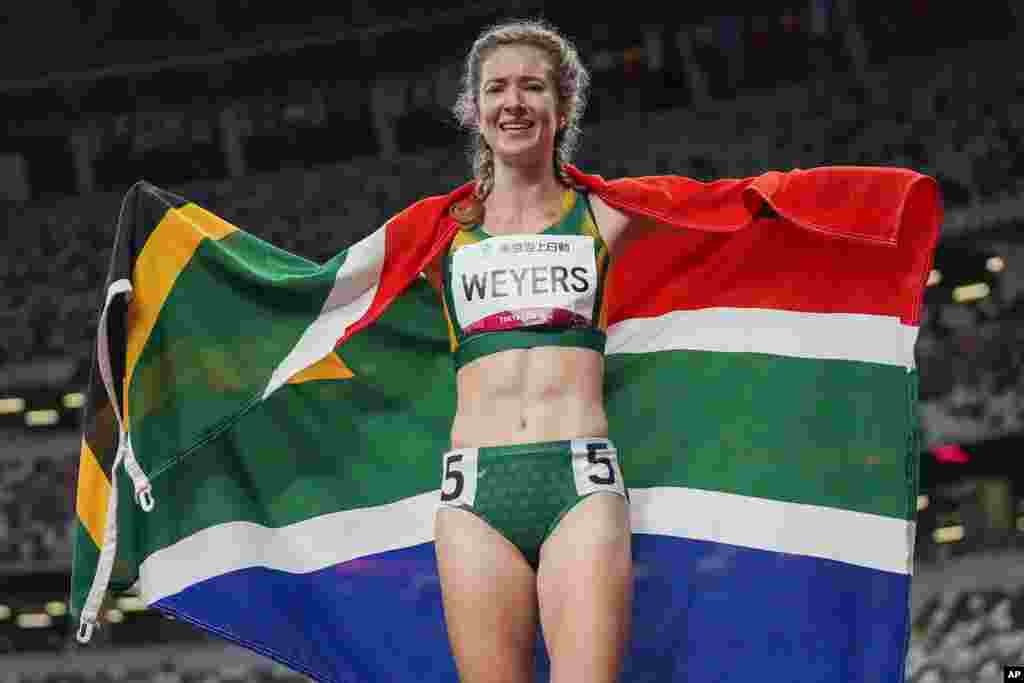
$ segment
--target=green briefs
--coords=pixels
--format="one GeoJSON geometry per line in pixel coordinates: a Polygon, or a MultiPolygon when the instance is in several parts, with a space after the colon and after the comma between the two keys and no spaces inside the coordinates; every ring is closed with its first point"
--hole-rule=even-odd
{"type": "Polygon", "coordinates": [[[535,570],[539,566],[540,547],[568,511],[582,499],[594,493],[605,491],[615,493],[628,499],[614,444],[607,438],[582,438],[569,440],[490,447],[465,448],[448,451],[442,457],[442,478],[440,505],[469,510],[483,519],[516,546],[535,570]]]}

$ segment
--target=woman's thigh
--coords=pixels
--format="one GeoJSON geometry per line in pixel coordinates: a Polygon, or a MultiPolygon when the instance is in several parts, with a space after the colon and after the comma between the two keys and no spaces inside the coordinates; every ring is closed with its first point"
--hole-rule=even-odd
{"type": "Polygon", "coordinates": [[[438,509],[435,521],[435,545],[447,628],[461,683],[528,683],[533,680],[538,611],[536,574],[516,547],[479,517],[465,510],[443,507],[438,509]]]}
{"type": "Polygon", "coordinates": [[[629,511],[627,499],[613,493],[601,492],[588,496],[568,512],[541,548],[538,584],[540,618],[552,666],[551,683],[579,680],[597,683],[616,681],[628,646],[631,621],[633,580],[629,511]]]}

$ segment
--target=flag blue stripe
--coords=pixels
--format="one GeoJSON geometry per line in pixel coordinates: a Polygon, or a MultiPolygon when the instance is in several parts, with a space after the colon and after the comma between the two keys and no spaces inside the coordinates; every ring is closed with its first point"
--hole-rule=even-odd
{"type": "MultiPolygon", "coordinates": [[[[663,536],[634,534],[636,582],[632,642],[622,682],[763,680],[868,682],[903,680],[906,643],[894,640],[891,634],[907,632],[910,577],[829,560],[663,536]]],[[[382,680],[458,681],[445,632],[433,544],[429,543],[345,563],[305,575],[254,567],[209,579],[156,603],[156,607],[273,658],[320,681],[340,683],[382,680]],[[217,615],[217,624],[200,623],[189,614],[217,615]]],[[[538,668],[544,681],[550,665],[538,639],[538,668]]]]}

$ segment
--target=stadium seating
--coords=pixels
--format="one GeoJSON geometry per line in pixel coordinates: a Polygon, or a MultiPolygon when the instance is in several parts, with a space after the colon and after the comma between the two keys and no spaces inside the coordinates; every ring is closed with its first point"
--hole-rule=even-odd
{"type": "Polygon", "coordinates": [[[1024,662],[1024,585],[1014,590],[995,588],[987,590],[951,591],[933,597],[915,617],[913,633],[907,661],[907,680],[911,683],[949,683],[963,681],[975,683],[1002,683],[1002,666],[1024,662]]]}
{"type": "MultiPolygon", "coordinates": [[[[670,110],[605,122],[587,129],[578,164],[607,176],[675,173],[702,179],[748,176],[768,170],[831,164],[905,165],[939,178],[948,208],[1022,192],[1020,146],[1024,117],[1015,108],[997,105],[1005,93],[981,92],[980,103],[938,118],[903,121],[898,107],[877,109],[844,92],[836,92],[824,110],[805,87],[794,86],[771,93],[745,96],[715,105],[708,111],[670,110]],[[645,144],[637,145],[635,130],[646,130],[645,144]]],[[[439,148],[389,161],[369,157],[339,165],[255,175],[233,180],[198,182],[175,189],[248,230],[284,248],[318,260],[326,258],[379,226],[391,215],[421,196],[437,193],[465,181],[462,146],[439,148]]],[[[105,276],[120,193],[104,193],[52,202],[6,206],[6,224],[13,226],[14,246],[0,257],[0,316],[0,363],[24,361],[34,354],[88,354],[99,302],[99,288],[105,276]]],[[[916,95],[925,99],[959,101],[951,95],[959,83],[939,75],[916,95]]],[[[890,92],[897,92],[906,82],[890,75],[890,92]]]]}
{"type": "MultiPolygon", "coordinates": [[[[671,173],[706,179],[754,175],[765,170],[842,163],[909,166],[940,178],[948,205],[967,204],[1021,191],[1022,105],[997,106],[1007,101],[1006,87],[1020,94],[1024,85],[989,79],[985,68],[992,55],[956,52],[956,67],[934,72],[933,62],[908,59],[880,74],[878,87],[893,99],[880,107],[839,77],[829,86],[827,104],[810,88],[797,84],[766,92],[750,93],[703,108],[632,114],[587,127],[577,165],[607,177],[671,173]],[[971,99],[954,96],[966,83],[974,89],[971,99]],[[635,139],[637,130],[645,131],[642,145],[635,139]],[[913,103],[900,99],[913,89],[913,103]]],[[[315,260],[326,259],[361,238],[420,196],[442,192],[465,181],[467,165],[462,146],[448,146],[391,159],[368,157],[341,164],[257,174],[231,180],[201,181],[171,188],[271,243],[315,260]]],[[[91,351],[121,193],[101,193],[4,207],[14,243],[0,254],[0,366],[43,356],[72,356],[86,363],[91,351]]],[[[1007,324],[1002,316],[1021,317],[1023,297],[993,309],[950,320],[941,306],[926,306],[918,351],[924,400],[946,401],[955,410],[984,410],[991,398],[1024,396],[1024,377],[1021,373],[1022,326],[1007,324]]],[[[67,503],[37,516],[31,511],[44,507],[4,504],[34,487],[50,484],[66,489],[73,476],[75,453],[60,453],[38,471],[7,473],[0,485],[0,530],[0,563],[59,559],[66,540],[67,503]]],[[[1007,400],[1011,414],[993,419],[1024,420],[1019,401],[1007,400]]]]}

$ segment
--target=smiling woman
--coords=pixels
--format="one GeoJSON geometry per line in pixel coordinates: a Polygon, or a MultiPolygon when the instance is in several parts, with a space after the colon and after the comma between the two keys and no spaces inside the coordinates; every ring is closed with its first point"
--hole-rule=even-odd
{"type": "Polygon", "coordinates": [[[496,26],[479,37],[468,56],[462,93],[454,109],[459,121],[473,132],[471,154],[477,180],[473,197],[456,208],[462,229],[438,265],[456,365],[457,406],[451,432],[452,450],[443,455],[446,478],[462,478],[467,483],[443,498],[435,520],[436,549],[447,627],[461,681],[533,681],[536,631],[540,620],[551,662],[552,680],[616,681],[628,638],[632,596],[631,536],[626,489],[608,430],[603,398],[606,323],[601,314],[611,250],[625,225],[624,217],[571,183],[565,168],[577,141],[589,77],[572,44],[548,25],[533,21],[496,26]],[[576,647],[581,635],[591,647],[576,647]]]}

